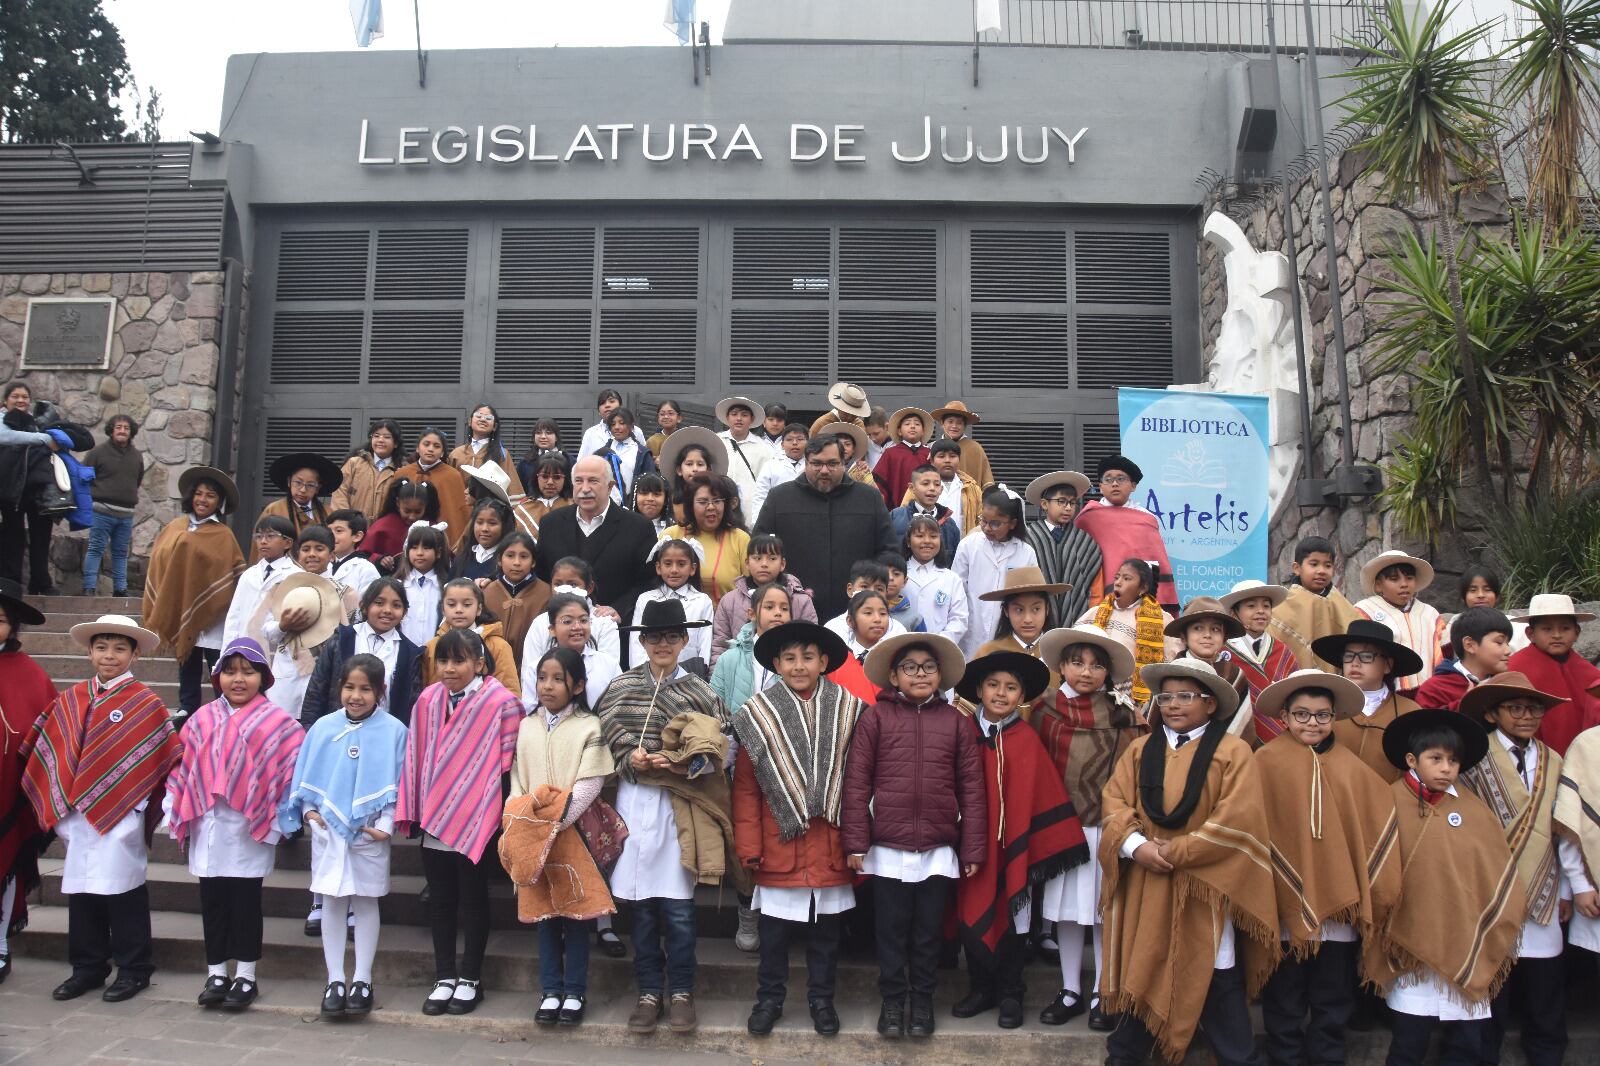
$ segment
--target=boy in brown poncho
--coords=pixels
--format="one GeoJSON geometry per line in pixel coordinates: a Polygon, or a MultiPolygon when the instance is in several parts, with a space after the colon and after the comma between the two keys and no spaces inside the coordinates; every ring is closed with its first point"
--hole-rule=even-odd
{"type": "Polygon", "coordinates": [[[1383,988],[1392,1014],[1388,1066],[1421,1066],[1434,1029],[1443,1023],[1440,1066],[1474,1066],[1480,1061],[1493,998],[1510,970],[1520,927],[1527,910],[1526,897],[1498,820],[1481,802],[1456,784],[1457,775],[1483,761],[1490,742],[1481,728],[1457,712],[1429,708],[1401,716],[1384,731],[1384,750],[1403,776],[1391,786],[1399,825],[1398,857],[1402,873],[1401,901],[1385,925],[1365,945],[1367,973],[1383,988]]]}
{"type": "Polygon", "coordinates": [[[1258,947],[1249,944],[1245,956],[1252,966],[1277,965],[1261,994],[1270,1063],[1319,1066],[1346,1062],[1344,1032],[1356,1000],[1358,936],[1370,940],[1399,899],[1400,864],[1390,860],[1397,841],[1397,816],[1387,783],[1336,740],[1333,724],[1361,713],[1364,696],[1353,681],[1317,670],[1299,670],[1261,690],[1254,713],[1276,718],[1281,730],[1254,756],[1267,802],[1280,939],[1267,959],[1256,959],[1258,947]]]}
{"type": "Polygon", "coordinates": [[[1264,796],[1250,746],[1226,732],[1238,705],[1237,691],[1202,660],[1146,666],[1144,676],[1153,689],[1150,716],[1154,731],[1133,741],[1119,761],[1104,792],[1100,861],[1105,872],[1101,902],[1105,932],[1102,1009],[1127,1015],[1108,1039],[1108,1065],[1127,1066],[1143,1063],[1154,1045],[1168,1060],[1181,1060],[1198,1027],[1222,1066],[1259,1063],[1246,1000],[1263,986],[1271,967],[1264,961],[1249,972],[1236,941],[1242,935],[1265,961],[1278,936],[1264,796]]]}

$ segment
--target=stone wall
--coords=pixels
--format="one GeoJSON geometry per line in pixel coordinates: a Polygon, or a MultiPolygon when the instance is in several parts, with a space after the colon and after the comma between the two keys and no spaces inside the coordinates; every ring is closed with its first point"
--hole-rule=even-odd
{"type": "MultiPolygon", "coordinates": [[[[1395,276],[1389,264],[1396,237],[1428,223],[1429,215],[1383,197],[1378,176],[1368,170],[1360,153],[1347,152],[1330,162],[1331,200],[1338,254],[1338,299],[1333,298],[1323,245],[1323,211],[1318,178],[1314,172],[1294,189],[1293,202],[1297,255],[1296,272],[1302,284],[1309,389],[1312,399],[1312,441],[1323,476],[1340,464],[1342,431],[1333,336],[1333,314],[1343,317],[1350,388],[1353,450],[1357,464],[1382,466],[1398,438],[1411,428],[1409,380],[1403,372],[1380,373],[1378,348],[1385,312],[1376,285],[1395,276]]],[[[1435,563],[1440,577],[1423,597],[1442,606],[1458,607],[1455,578],[1471,559],[1472,529],[1464,508],[1462,528],[1443,532],[1435,545],[1419,544],[1402,535],[1380,512],[1375,499],[1356,499],[1341,507],[1300,510],[1291,495],[1272,518],[1268,565],[1275,580],[1289,575],[1295,545],[1303,536],[1327,536],[1335,543],[1341,568],[1340,588],[1356,593],[1361,565],[1381,551],[1397,548],[1426,556],[1435,563]]],[[[1203,207],[1202,218],[1214,208],[1229,212],[1259,248],[1288,252],[1280,193],[1230,206],[1213,198],[1203,207]]],[[[1202,240],[1199,253],[1201,326],[1207,364],[1227,298],[1221,255],[1202,240]]],[[[1471,227],[1496,226],[1507,221],[1503,196],[1493,190],[1458,212],[1471,227]]]]}
{"type": "MultiPolygon", "coordinates": [[[[145,456],[145,471],[131,547],[130,586],[141,587],[146,555],[162,526],[178,514],[177,479],[184,468],[211,462],[224,284],[223,272],[150,272],[26,274],[0,274],[0,379],[20,378],[28,383],[35,398],[59,403],[69,418],[93,428],[97,442],[104,439],[103,424],[113,414],[129,414],[141,426],[134,443],[145,456]],[[117,303],[109,368],[105,371],[18,370],[29,296],[115,296],[117,303]]],[[[65,523],[57,525],[51,554],[59,586],[76,592],[86,540],[85,532],[67,533],[65,523]]],[[[109,590],[109,569],[102,568],[102,587],[109,590]]]]}

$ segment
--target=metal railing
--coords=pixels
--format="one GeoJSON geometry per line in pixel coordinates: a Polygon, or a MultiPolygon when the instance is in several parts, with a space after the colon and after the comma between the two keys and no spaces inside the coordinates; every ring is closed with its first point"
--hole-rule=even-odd
{"type": "MultiPolygon", "coordinates": [[[[1002,7],[1003,30],[980,35],[981,46],[1041,46],[1213,51],[1263,51],[1267,50],[1266,4],[1270,0],[1004,0],[1002,7]]],[[[1326,54],[1352,51],[1351,41],[1374,41],[1372,0],[1310,0],[1317,50],[1326,54]]],[[[1280,50],[1291,52],[1305,50],[1306,36],[1302,3],[1297,0],[1271,0],[1275,10],[1280,50]]]]}

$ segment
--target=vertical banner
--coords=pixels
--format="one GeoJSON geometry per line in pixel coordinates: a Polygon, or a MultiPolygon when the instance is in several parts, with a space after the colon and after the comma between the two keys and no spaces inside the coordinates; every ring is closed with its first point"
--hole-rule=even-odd
{"type": "Polygon", "coordinates": [[[1117,390],[1122,452],[1141,467],[1144,477],[1131,501],[1156,515],[1174,571],[1176,591],[1183,604],[1198,595],[1222,596],[1238,581],[1249,579],[1267,581],[1269,441],[1269,416],[1266,396],[1123,388],[1117,390]]]}

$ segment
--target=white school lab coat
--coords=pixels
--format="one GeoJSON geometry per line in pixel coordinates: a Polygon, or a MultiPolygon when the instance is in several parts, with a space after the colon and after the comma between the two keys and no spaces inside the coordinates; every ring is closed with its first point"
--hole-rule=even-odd
{"type": "Polygon", "coordinates": [[[61,891],[66,894],[84,893],[115,895],[129,891],[145,883],[147,877],[148,855],[144,837],[144,813],[148,804],[148,800],[141,802],[102,836],[83,815],[75,811],[59,822],[54,830],[67,846],[62,874],[61,891]]]}
{"type": "Polygon", "coordinates": [[[997,543],[989,540],[980,528],[975,528],[960,540],[955,553],[952,569],[964,583],[969,609],[969,625],[961,646],[965,656],[970,659],[983,644],[994,638],[1002,607],[1001,601],[985,601],[978,598],[983,594],[1003,588],[1006,574],[1013,569],[1038,566],[1037,554],[1027,541],[1019,538],[997,543]]]}

